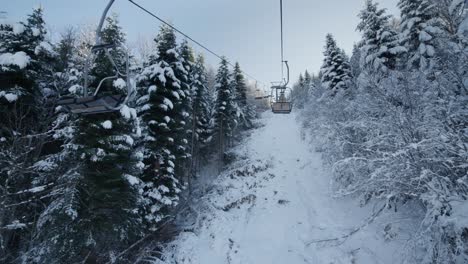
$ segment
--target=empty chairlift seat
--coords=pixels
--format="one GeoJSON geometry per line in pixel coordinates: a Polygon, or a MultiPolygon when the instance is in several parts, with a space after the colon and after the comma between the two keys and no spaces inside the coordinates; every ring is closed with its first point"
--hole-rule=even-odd
{"type": "Polygon", "coordinates": [[[292,103],[290,102],[273,102],[271,106],[272,108],[272,112],[276,114],[287,114],[291,113],[292,109],[292,103]]]}
{"type": "Polygon", "coordinates": [[[78,98],[74,98],[62,99],[57,104],[63,107],[70,112],[77,114],[81,114],[86,115],[103,113],[114,112],[119,105],[125,100],[125,96],[121,95],[105,95],[101,96],[89,96],[78,98]]]}

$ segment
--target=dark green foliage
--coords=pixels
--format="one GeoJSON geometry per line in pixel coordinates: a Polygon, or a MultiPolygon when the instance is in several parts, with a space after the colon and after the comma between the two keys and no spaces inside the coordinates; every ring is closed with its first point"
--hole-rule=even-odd
{"type": "Polygon", "coordinates": [[[24,250],[28,244],[28,236],[31,232],[38,213],[42,210],[48,199],[46,198],[41,201],[36,193],[28,190],[42,184],[40,172],[35,168],[35,164],[40,161],[43,155],[44,146],[50,139],[47,130],[51,120],[51,111],[47,107],[45,97],[50,93],[48,87],[53,76],[50,65],[52,56],[48,48],[50,44],[44,41],[46,32],[44,22],[42,18],[42,9],[38,8],[29,15],[26,22],[13,26],[4,25],[0,34],[0,55],[12,58],[10,62],[0,64],[0,111],[2,115],[0,119],[0,196],[4,197],[0,202],[0,244],[6,245],[0,248],[0,255],[8,259],[13,258],[20,250],[24,250]]]}

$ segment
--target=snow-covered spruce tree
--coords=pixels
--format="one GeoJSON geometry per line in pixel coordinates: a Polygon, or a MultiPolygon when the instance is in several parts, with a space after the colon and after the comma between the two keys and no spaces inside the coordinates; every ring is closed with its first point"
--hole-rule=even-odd
{"type": "MultiPolygon", "coordinates": [[[[467,121],[467,90],[465,81],[467,72],[466,35],[460,34],[463,30],[459,1],[433,1],[438,9],[437,15],[442,17],[443,30],[437,40],[433,59],[437,62],[434,67],[419,71],[420,68],[400,69],[393,70],[384,75],[379,72],[367,72],[360,82],[356,82],[358,89],[348,89],[350,96],[341,99],[340,94],[331,100],[319,94],[312,96],[317,103],[309,105],[302,118],[307,121],[306,125],[314,130],[312,134],[317,140],[326,162],[333,166],[335,190],[342,195],[361,194],[363,203],[373,200],[385,200],[388,206],[396,209],[402,206],[409,206],[413,210],[422,212],[421,232],[414,244],[427,250],[423,256],[417,256],[420,263],[467,263],[466,223],[455,219],[462,219],[466,211],[467,186],[466,147],[467,137],[466,133],[467,121]]],[[[433,19],[441,21],[440,17],[434,15],[433,19]]]]}
{"type": "Polygon", "coordinates": [[[0,250],[5,259],[15,258],[19,250],[26,250],[37,216],[43,209],[44,204],[48,203],[50,182],[45,183],[42,172],[38,171],[34,164],[41,162],[48,153],[45,145],[49,143],[53,132],[49,131],[49,126],[53,120],[53,108],[48,102],[48,97],[52,95],[52,87],[54,75],[52,46],[46,39],[46,32],[42,8],[35,8],[26,21],[11,25],[3,25],[0,34],[0,110],[2,116],[0,120],[0,194],[2,198],[0,206],[0,244],[3,245],[0,250]]]}
{"type": "Polygon", "coordinates": [[[363,68],[372,71],[380,71],[385,73],[389,70],[394,70],[397,66],[397,60],[406,49],[399,45],[398,33],[392,30],[389,24],[389,20],[391,16],[385,14],[387,10],[378,8],[378,3],[375,3],[371,0],[367,0],[365,4],[365,8],[360,12],[359,16],[361,20],[357,28],[362,33],[363,37],[360,44],[361,48],[360,54],[362,60],[361,64],[363,68]]]}
{"type": "Polygon", "coordinates": [[[239,128],[246,129],[252,126],[252,119],[251,121],[252,116],[249,111],[250,111],[247,99],[247,84],[243,73],[238,62],[236,62],[232,75],[232,89],[234,93],[234,100],[237,107],[237,113],[239,121],[239,128]]]}
{"type": "Polygon", "coordinates": [[[401,34],[402,44],[408,51],[406,56],[407,66],[410,69],[419,69],[424,70],[433,66],[434,62],[435,50],[437,34],[440,32],[438,17],[435,7],[431,0],[400,0],[398,6],[401,12],[401,34]]]}
{"type": "Polygon", "coordinates": [[[451,221],[456,218],[461,219],[466,209],[462,204],[466,204],[468,181],[466,177],[468,170],[466,164],[467,150],[464,146],[468,139],[467,129],[468,125],[468,90],[465,85],[468,77],[468,66],[466,62],[468,42],[468,36],[465,31],[464,19],[468,18],[463,10],[465,5],[464,1],[450,0],[434,1],[442,30],[436,46],[435,58],[437,62],[432,72],[437,72],[435,80],[431,83],[434,87],[424,95],[428,103],[425,107],[427,121],[433,121],[431,129],[426,137],[429,139],[423,158],[428,161],[424,168],[428,176],[427,183],[428,187],[422,197],[427,209],[424,223],[428,229],[424,242],[430,253],[427,257],[427,263],[464,263],[468,261],[466,233],[468,226],[462,221],[451,221]]]}
{"type": "Polygon", "coordinates": [[[302,109],[305,107],[308,102],[310,93],[313,92],[313,87],[315,86],[314,81],[315,76],[313,76],[306,70],[303,75],[302,73],[301,73],[298,79],[298,80],[293,86],[292,99],[293,97],[295,107],[302,109]]]}
{"type": "Polygon", "coordinates": [[[334,38],[330,33],[326,37],[326,44],[324,54],[324,62],[321,68],[322,81],[323,85],[327,87],[332,95],[336,94],[339,90],[343,90],[347,88],[348,83],[351,79],[351,71],[349,63],[345,54],[343,50],[338,47],[334,38]]]}
{"type": "Polygon", "coordinates": [[[304,74],[304,100],[304,104],[306,104],[308,99],[308,96],[311,91],[313,84],[313,76],[306,70],[304,74]]]}
{"type": "Polygon", "coordinates": [[[304,100],[305,88],[304,78],[302,73],[301,72],[297,81],[293,86],[292,91],[292,97],[295,103],[294,102],[294,107],[301,109],[303,108],[305,104],[304,100]]]}
{"type": "Polygon", "coordinates": [[[195,166],[197,167],[201,157],[206,155],[201,155],[201,153],[207,154],[209,145],[212,140],[212,128],[210,124],[212,101],[208,92],[207,76],[204,57],[200,54],[196,59],[192,73],[193,78],[192,83],[193,92],[192,111],[192,116],[194,124],[194,151],[195,166]]]}
{"type": "MultiPolygon", "coordinates": [[[[121,111],[84,116],[79,117],[76,123],[76,130],[70,144],[76,148],[74,166],[70,167],[58,180],[63,181],[69,180],[70,187],[67,194],[58,198],[43,217],[41,225],[52,227],[51,234],[55,235],[52,245],[46,243],[48,252],[47,259],[59,262],[76,262],[85,259],[101,262],[110,258],[115,250],[123,248],[141,234],[139,219],[134,210],[137,204],[137,189],[131,186],[137,181],[133,174],[136,161],[133,157],[135,111],[124,105],[121,111]],[[62,231],[56,229],[61,227],[62,231]]],[[[99,52],[90,74],[94,79],[91,83],[91,91],[104,78],[113,74],[113,67],[105,61],[104,52],[99,52]]],[[[114,16],[106,20],[106,24],[103,30],[103,43],[114,43],[118,46],[124,44],[125,38],[114,16]]],[[[100,91],[104,94],[109,93],[126,95],[125,83],[122,79],[110,83],[100,91]]],[[[125,64],[126,58],[123,51],[116,51],[111,53],[117,65],[121,66],[125,64]]],[[[46,242],[53,237],[42,236],[46,242]]]]}
{"type": "Polygon", "coordinates": [[[232,137],[237,124],[237,116],[235,115],[236,107],[235,103],[233,100],[233,95],[232,86],[230,82],[231,78],[227,60],[223,58],[220,63],[216,77],[216,84],[215,86],[217,93],[215,115],[215,133],[218,138],[218,148],[221,154],[223,154],[231,144],[232,137]]]}
{"type": "Polygon", "coordinates": [[[192,89],[193,81],[193,77],[192,73],[195,61],[193,50],[189,45],[187,40],[183,40],[178,49],[179,58],[180,62],[175,63],[175,74],[181,82],[180,85],[181,101],[175,106],[175,110],[178,114],[178,117],[177,121],[178,127],[175,132],[175,142],[177,146],[176,155],[176,174],[181,180],[188,175],[190,167],[190,161],[192,142],[191,143],[192,135],[192,124],[193,118],[190,114],[192,111],[193,87],[192,89]]]}
{"type": "Polygon", "coordinates": [[[468,30],[468,25],[464,24],[464,20],[467,18],[466,14],[466,10],[468,7],[468,2],[461,0],[441,0],[439,1],[433,1],[435,12],[438,16],[440,28],[446,33],[442,37],[446,37],[446,34],[453,36],[458,34],[462,34],[463,32],[468,30]]]}
{"type": "Polygon", "coordinates": [[[350,64],[352,76],[358,78],[362,71],[361,62],[362,53],[361,50],[361,46],[358,44],[354,44],[352,54],[350,58],[350,64]]]}
{"type": "Polygon", "coordinates": [[[177,146],[175,141],[176,131],[180,126],[180,113],[176,112],[176,105],[180,104],[181,96],[185,94],[182,90],[180,75],[185,71],[177,51],[176,37],[174,31],[166,26],[162,26],[158,35],[155,40],[157,44],[157,54],[152,55],[148,61],[148,65],[143,70],[138,79],[141,96],[138,100],[138,111],[141,118],[142,138],[139,144],[143,158],[143,170],[140,176],[143,200],[141,209],[146,223],[151,230],[156,230],[159,222],[167,217],[170,209],[178,203],[182,182],[175,176],[176,166],[182,166],[176,163],[177,146]],[[182,68],[177,71],[177,67],[182,68]]]}
{"type": "MultiPolygon", "coordinates": [[[[35,163],[33,167],[38,173],[35,183],[48,187],[41,191],[41,195],[50,197],[46,201],[42,200],[44,208],[38,215],[28,247],[22,254],[23,261],[34,263],[55,262],[64,252],[54,252],[57,244],[62,244],[63,240],[70,239],[64,227],[77,217],[75,209],[78,203],[78,183],[81,178],[77,169],[79,165],[77,153],[77,147],[74,143],[76,120],[70,113],[59,111],[54,116],[54,120],[49,125],[48,137],[41,160],[35,163]]],[[[71,87],[78,88],[81,73],[75,68],[76,52],[76,35],[74,29],[68,29],[62,36],[60,41],[54,48],[54,82],[52,86],[54,96],[48,98],[52,102],[61,94],[68,94],[71,87]]],[[[61,110],[58,106],[50,110],[61,110]]],[[[35,189],[41,189],[40,185],[35,189]]]]}

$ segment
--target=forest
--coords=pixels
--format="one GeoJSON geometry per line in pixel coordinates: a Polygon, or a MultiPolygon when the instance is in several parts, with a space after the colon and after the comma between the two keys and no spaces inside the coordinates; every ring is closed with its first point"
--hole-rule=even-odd
{"type": "MultiPolygon", "coordinates": [[[[104,82],[100,94],[125,95],[129,89],[135,95],[118,111],[93,115],[76,115],[64,110],[56,103],[61,99],[84,95],[83,80],[88,56],[96,57],[89,71],[90,87],[96,87],[103,78],[114,75],[112,66],[102,50],[92,55],[92,50],[95,32],[90,28],[68,29],[57,42],[49,42],[42,8],[35,8],[26,20],[12,25],[6,24],[0,26],[0,81],[0,147],[0,263],[76,263],[87,259],[91,262],[104,263],[137,241],[151,234],[156,237],[167,231],[161,230],[173,217],[179,205],[186,203],[190,193],[191,181],[196,175],[199,167],[214,156],[222,164],[224,159],[223,155],[245,130],[251,129],[256,113],[248,94],[250,89],[238,63],[232,67],[225,59],[220,62],[217,72],[208,71],[202,54],[196,54],[186,40],[178,42],[174,30],[163,25],[154,37],[154,50],[149,54],[130,55],[130,72],[134,82],[126,82],[120,78],[104,82]]],[[[128,52],[125,48],[126,40],[117,16],[108,16],[102,32],[103,41],[118,46],[110,52],[118,67],[124,69],[128,52]]]]}
{"type": "Polygon", "coordinates": [[[365,6],[359,14],[360,22],[356,29],[363,35],[350,56],[340,49],[332,34],[326,36],[325,59],[319,74],[315,75],[306,72],[300,76],[294,88],[295,106],[303,109],[301,116],[303,127],[313,135],[317,150],[323,154],[323,159],[333,171],[333,188],[338,197],[358,196],[364,205],[373,200],[384,200],[386,209],[397,210],[409,202],[413,208],[421,211],[417,236],[412,243],[414,248],[423,247],[426,255],[420,263],[465,263],[468,259],[468,229],[465,221],[468,210],[467,196],[468,192],[468,66],[468,21],[465,1],[451,0],[432,1],[428,0],[402,0],[397,4],[402,16],[398,18],[392,17],[374,1],[366,1],[365,6]]]}
{"type": "Polygon", "coordinates": [[[333,33],[318,38],[324,43],[323,64],[319,72],[302,71],[285,98],[286,82],[280,83],[281,96],[264,94],[238,63],[222,56],[215,66],[206,62],[206,55],[194,49],[199,43],[184,35],[170,23],[156,26],[151,40],[131,47],[116,13],[106,16],[101,30],[95,31],[95,25],[71,26],[52,39],[42,6],[32,9],[25,20],[0,24],[0,263],[165,263],[169,264],[274,263],[468,263],[468,3],[463,0],[398,0],[399,16],[393,16],[375,0],[364,0],[356,28],[361,37],[350,55],[341,47],[333,33]],[[291,115],[274,115],[274,104],[287,102],[294,107],[291,115]],[[381,252],[395,250],[392,257],[381,252]]]}

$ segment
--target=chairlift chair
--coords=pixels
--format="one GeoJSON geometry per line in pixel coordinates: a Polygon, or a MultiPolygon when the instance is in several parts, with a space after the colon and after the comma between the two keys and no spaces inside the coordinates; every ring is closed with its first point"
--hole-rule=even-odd
{"type": "Polygon", "coordinates": [[[134,91],[130,78],[129,69],[129,56],[127,51],[126,54],[126,59],[125,72],[122,73],[112,57],[109,50],[121,48],[124,49],[124,47],[118,46],[113,43],[103,43],[101,34],[103,25],[108,12],[115,0],[110,0],[103,13],[100,22],[96,31],[96,42],[90,51],[92,52],[85,64],[84,85],[83,96],[78,98],[74,97],[63,98],[56,103],[73,114],[89,115],[119,111],[128,102],[134,91]],[[101,79],[93,94],[89,95],[88,91],[89,75],[89,70],[94,60],[95,56],[99,52],[104,52],[106,57],[111,63],[115,74],[101,79]],[[104,86],[112,85],[112,81],[118,79],[121,78],[125,80],[127,89],[127,94],[126,96],[118,94],[100,94],[101,88],[104,86]]]}
{"type": "Polygon", "coordinates": [[[278,85],[273,85],[271,88],[271,96],[270,96],[272,112],[275,114],[287,114],[291,113],[293,105],[291,99],[291,89],[287,87],[289,80],[289,66],[287,60],[282,62],[285,63],[287,70],[287,79],[278,85]]]}
{"type": "Polygon", "coordinates": [[[290,74],[288,62],[287,60],[284,60],[283,35],[283,2],[284,1],[280,0],[280,6],[281,44],[281,60],[282,74],[284,74],[283,62],[286,67],[287,73],[287,77],[285,80],[283,77],[280,83],[271,87],[271,91],[270,100],[272,112],[275,114],[290,114],[292,110],[293,104],[291,100],[291,89],[286,86],[289,84],[290,78],[290,74]]]}
{"type": "Polygon", "coordinates": [[[291,113],[292,109],[292,103],[290,99],[290,89],[285,86],[274,86],[272,87],[271,104],[272,112],[276,114],[287,114],[291,113]]]}

